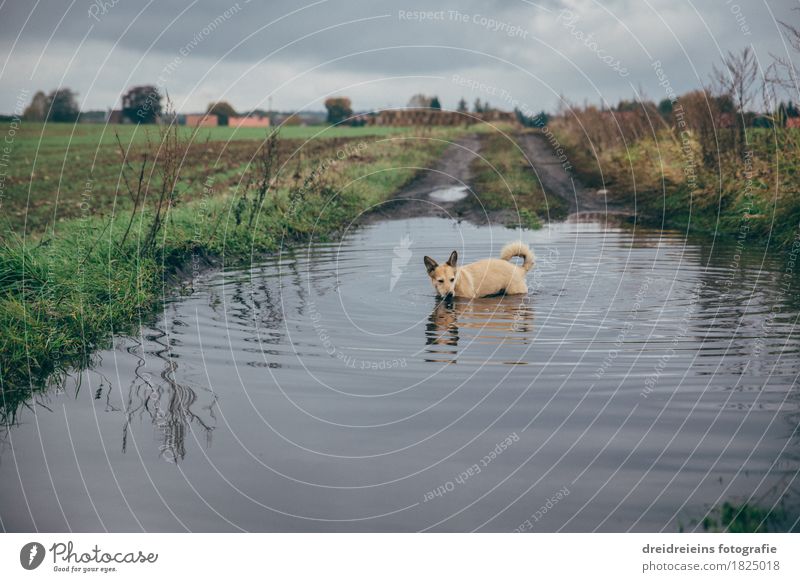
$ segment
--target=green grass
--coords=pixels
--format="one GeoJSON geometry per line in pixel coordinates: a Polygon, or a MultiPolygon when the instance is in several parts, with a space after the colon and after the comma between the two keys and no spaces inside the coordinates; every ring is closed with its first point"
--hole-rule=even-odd
{"type": "MultiPolygon", "coordinates": [[[[782,505],[776,507],[768,508],[752,503],[738,503],[725,501],[721,505],[713,507],[701,521],[694,519],[689,520],[689,525],[692,529],[699,525],[705,532],[756,533],[775,532],[779,533],[795,531],[797,527],[792,512],[787,511],[782,505]]],[[[679,520],[678,525],[679,532],[685,532],[686,526],[679,520]]]]}
{"type": "Polygon", "coordinates": [[[515,209],[517,215],[514,226],[520,224],[524,227],[535,229],[541,227],[542,221],[562,218],[567,215],[568,207],[560,198],[546,198],[543,190],[529,162],[514,141],[514,137],[497,132],[481,134],[481,155],[484,159],[476,158],[472,164],[472,186],[484,206],[490,210],[515,209]]]}
{"type": "Polygon", "coordinates": [[[339,160],[322,139],[318,155],[295,168],[299,174],[277,184],[259,205],[254,189],[214,182],[210,192],[199,180],[181,181],[178,203],[171,207],[153,249],[142,252],[143,237],[153,219],[151,208],[135,213],[130,236],[124,237],[132,210],[88,214],[58,223],[58,227],[25,239],[9,231],[0,241],[0,397],[0,420],[12,423],[19,406],[51,379],[76,366],[88,365],[95,350],[109,346],[113,334],[133,333],[139,323],[153,315],[166,280],[200,261],[214,259],[229,265],[247,264],[254,254],[272,251],[283,245],[311,239],[324,240],[334,237],[359,213],[392,194],[415,177],[418,167],[430,166],[460,129],[445,129],[427,132],[424,140],[408,134],[364,141],[364,147],[339,160]],[[256,212],[252,223],[248,218],[251,208],[256,212]]]}
{"type": "MultiPolygon", "coordinates": [[[[115,124],[111,125],[97,124],[40,123],[23,121],[20,130],[15,139],[15,146],[34,151],[40,148],[63,150],[68,146],[89,146],[95,148],[101,146],[117,146],[115,134],[119,134],[124,144],[146,142],[146,131],[152,131],[155,126],[124,124],[115,124]]],[[[365,126],[361,127],[339,126],[290,126],[280,126],[281,136],[285,139],[353,138],[368,136],[384,136],[401,133],[412,133],[412,128],[402,127],[365,126]]],[[[209,127],[197,129],[197,141],[218,141],[263,140],[265,128],[209,127]]],[[[180,131],[183,137],[189,137],[194,131],[192,127],[181,126],[180,131]]]]}
{"type": "MultiPolygon", "coordinates": [[[[158,128],[154,126],[35,123],[23,122],[10,147],[8,168],[3,168],[6,174],[2,194],[2,216],[0,228],[7,227],[19,232],[41,232],[59,223],[84,214],[86,183],[91,178],[91,196],[88,202],[92,214],[109,213],[119,204],[125,210],[127,201],[120,179],[120,171],[123,158],[119,145],[126,151],[127,159],[135,166],[145,153],[157,155],[151,142],[158,143],[158,128]]],[[[190,186],[213,174],[217,185],[233,185],[239,180],[268,131],[263,128],[199,128],[195,135],[193,128],[181,127],[178,132],[183,139],[193,138],[193,143],[182,165],[183,184],[190,186]]],[[[296,161],[335,155],[337,148],[364,140],[370,141],[395,135],[414,135],[411,128],[302,126],[288,126],[280,129],[286,160],[293,152],[295,156],[285,169],[284,175],[294,173],[296,161]]]]}

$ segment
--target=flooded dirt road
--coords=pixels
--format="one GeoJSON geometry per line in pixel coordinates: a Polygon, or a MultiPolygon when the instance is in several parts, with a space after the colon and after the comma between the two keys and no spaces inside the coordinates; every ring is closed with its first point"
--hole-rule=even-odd
{"type": "MultiPolygon", "coordinates": [[[[797,316],[800,311],[796,290],[781,262],[723,244],[688,241],[681,234],[636,228],[596,215],[580,215],[537,231],[514,231],[498,225],[475,225],[450,214],[415,211],[388,221],[371,218],[335,243],[316,242],[263,259],[249,269],[208,272],[186,294],[170,297],[159,320],[97,355],[93,368],[74,373],[62,387],[37,395],[0,438],[0,526],[4,531],[673,531],[693,528],[723,503],[746,504],[779,513],[790,527],[798,517],[797,472],[800,467],[797,316]],[[527,295],[441,303],[434,295],[421,260],[425,254],[443,261],[454,248],[464,262],[498,255],[502,245],[518,237],[528,242],[538,255],[527,295]]],[[[440,176],[403,193],[430,206],[429,192],[468,184],[440,176]]]]}

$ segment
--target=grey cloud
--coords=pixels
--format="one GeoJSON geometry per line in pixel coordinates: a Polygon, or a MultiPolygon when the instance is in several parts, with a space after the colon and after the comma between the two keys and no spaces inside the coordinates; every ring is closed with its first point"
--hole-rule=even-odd
{"type": "Polygon", "coordinates": [[[77,0],[65,14],[65,3],[46,0],[34,4],[8,0],[0,10],[0,44],[9,56],[1,78],[6,91],[0,97],[0,111],[10,110],[25,73],[38,65],[32,83],[46,90],[55,86],[68,61],[66,57],[88,33],[87,46],[98,54],[83,52],[66,72],[65,81],[86,96],[87,107],[109,107],[126,83],[154,81],[166,66],[181,57],[180,70],[169,76],[170,93],[185,96],[185,107],[198,109],[217,94],[227,91],[230,99],[247,107],[264,99],[265,93],[284,82],[278,98],[284,108],[298,107],[338,87],[362,83],[352,92],[357,108],[402,104],[413,92],[439,92],[451,106],[460,96],[490,98],[452,83],[452,75],[470,76],[492,86],[501,87],[532,107],[553,108],[559,92],[580,103],[583,99],[615,101],[632,95],[633,87],[640,87],[653,99],[662,95],[650,63],[658,58],[679,93],[699,85],[723,50],[735,50],[752,43],[762,61],[784,50],[771,11],[780,19],[799,21],[791,0],[769,0],[766,5],[730,2],[695,2],[614,0],[555,2],[551,0],[469,0],[413,4],[395,0],[364,2],[330,0],[302,9],[311,3],[213,0],[144,2],[125,0],[77,0]],[[437,79],[393,82],[375,80],[410,75],[429,76],[437,79]],[[618,60],[628,73],[624,77],[600,59],[601,55],[618,60]],[[402,16],[400,12],[435,11],[436,17],[422,20],[402,16]],[[561,10],[569,10],[578,18],[573,27],[565,27],[561,10]],[[314,72],[297,81],[288,82],[294,74],[316,66],[314,72]],[[110,54],[113,66],[100,70],[101,60],[110,54]],[[99,72],[99,80],[90,88],[91,79],[99,72]],[[593,40],[587,43],[575,31],[593,40]],[[20,35],[13,52],[10,44],[20,35]]]}

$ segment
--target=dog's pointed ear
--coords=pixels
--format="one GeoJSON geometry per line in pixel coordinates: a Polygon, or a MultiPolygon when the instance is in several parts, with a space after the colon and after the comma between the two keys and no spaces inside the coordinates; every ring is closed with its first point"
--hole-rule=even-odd
{"type": "Polygon", "coordinates": [[[457,263],[458,257],[457,251],[454,250],[451,254],[447,261],[447,264],[452,267],[455,268],[457,263]]]}
{"type": "Polygon", "coordinates": [[[424,261],[426,268],[426,269],[429,274],[431,273],[438,267],[438,263],[434,260],[428,256],[424,256],[424,261]]]}

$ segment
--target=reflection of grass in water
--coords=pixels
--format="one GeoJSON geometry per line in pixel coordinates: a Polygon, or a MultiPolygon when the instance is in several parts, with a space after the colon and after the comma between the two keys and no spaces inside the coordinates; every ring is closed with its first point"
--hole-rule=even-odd
{"type": "Polygon", "coordinates": [[[733,503],[725,501],[722,505],[713,507],[699,523],[697,519],[690,520],[688,529],[680,520],[678,524],[680,531],[693,530],[699,525],[705,532],[754,533],[800,531],[796,522],[783,507],[766,508],[750,503],[733,503]]]}

